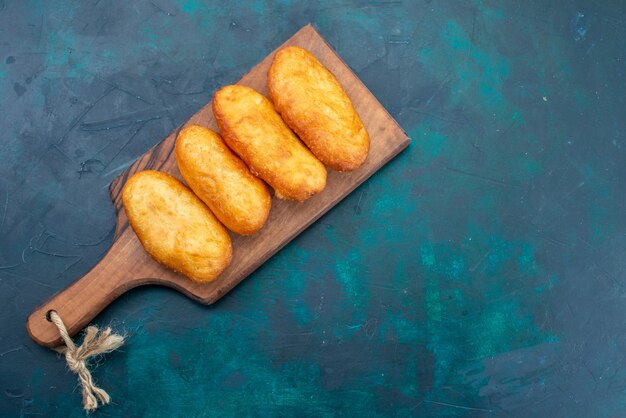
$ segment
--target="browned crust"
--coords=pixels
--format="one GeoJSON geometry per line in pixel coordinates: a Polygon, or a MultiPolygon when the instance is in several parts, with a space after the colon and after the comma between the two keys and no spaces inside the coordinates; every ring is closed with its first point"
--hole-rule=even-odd
{"type": "Polygon", "coordinates": [[[269,100],[251,88],[238,85],[224,86],[215,93],[212,104],[213,113],[223,138],[227,144],[248,166],[252,173],[260,177],[273,187],[277,197],[299,201],[303,201],[323,190],[326,185],[326,170],[322,163],[302,144],[280,117],[269,100]],[[257,95],[260,102],[253,112],[241,116],[241,121],[236,121],[229,117],[228,101],[226,97],[232,90],[236,90],[243,95],[257,95]],[[250,145],[250,138],[242,138],[236,133],[245,124],[257,126],[271,125],[278,134],[267,138],[262,138],[266,145],[261,149],[250,145]],[[283,167],[275,166],[271,167],[259,160],[267,159],[267,155],[263,156],[264,152],[268,154],[273,153],[285,158],[297,158],[302,160],[303,164],[291,171],[283,167]],[[312,174],[300,181],[296,178],[302,178],[302,174],[297,170],[306,170],[312,174]]]}
{"type": "MultiPolygon", "coordinates": [[[[206,282],[215,280],[230,263],[232,259],[232,245],[228,233],[202,201],[188,188],[175,178],[165,173],[151,170],[146,170],[134,174],[125,184],[122,193],[122,201],[131,226],[145,250],[154,260],[168,268],[184,275],[193,281],[206,282]],[[134,194],[143,192],[135,190],[136,184],[142,182],[153,182],[153,188],[170,188],[171,196],[179,200],[177,204],[185,203],[192,214],[197,216],[193,219],[183,219],[173,202],[163,199],[155,208],[156,201],[139,197],[136,200],[134,194]],[[188,222],[198,222],[211,236],[212,247],[193,245],[193,234],[198,234],[199,230],[188,224],[188,222]],[[176,234],[175,240],[183,240],[183,245],[168,245],[165,234],[155,233],[160,231],[181,231],[176,234]],[[162,219],[162,211],[169,212],[169,219],[162,219]],[[137,204],[149,206],[137,209],[137,204]]],[[[203,237],[195,237],[201,241],[203,237]]]]}
{"type": "Polygon", "coordinates": [[[271,206],[271,197],[266,185],[260,179],[253,175],[245,164],[226,145],[218,134],[207,128],[196,125],[192,125],[182,129],[177,138],[175,147],[176,161],[182,176],[193,191],[212,211],[215,215],[227,228],[240,235],[249,235],[259,231],[267,219],[271,206]]]}
{"type": "Polygon", "coordinates": [[[369,136],[350,99],[332,73],[309,52],[303,48],[291,46],[277,52],[268,73],[268,91],[276,109],[288,126],[296,132],[300,138],[322,162],[337,171],[351,171],[362,165],[366,159],[369,151],[369,136]]]}

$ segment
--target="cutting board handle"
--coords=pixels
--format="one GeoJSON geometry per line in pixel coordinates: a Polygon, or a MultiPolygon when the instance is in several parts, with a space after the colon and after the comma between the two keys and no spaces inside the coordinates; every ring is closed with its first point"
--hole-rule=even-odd
{"type": "Polygon", "coordinates": [[[30,335],[38,344],[48,347],[55,347],[62,343],[58,328],[47,318],[51,309],[57,312],[63,321],[70,335],[76,334],[84,327],[113,300],[125,292],[141,283],[139,279],[129,278],[133,269],[128,264],[135,262],[125,257],[122,248],[122,240],[117,240],[102,260],[80,279],[53,296],[31,314],[27,321],[27,329],[30,335]]]}

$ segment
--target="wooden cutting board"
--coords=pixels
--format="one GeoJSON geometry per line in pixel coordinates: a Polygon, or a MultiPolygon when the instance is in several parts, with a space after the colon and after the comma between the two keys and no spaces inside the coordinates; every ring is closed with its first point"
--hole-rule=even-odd
{"type": "MultiPolygon", "coordinates": [[[[141,285],[154,284],[169,286],[204,304],[212,304],[229,291],[296,236],[315,221],[407,146],[411,140],[377,100],[313,27],[309,24],[301,29],[277,49],[293,45],[306,48],[335,75],[350,97],[370,135],[371,147],[367,160],[359,169],[348,173],[340,173],[329,170],[326,190],[302,203],[292,202],[273,198],[271,211],[265,226],[253,236],[243,237],[231,233],[233,249],[232,263],[217,280],[207,284],[195,283],[153,261],[145,252],[129,224],[121,202],[121,191],[126,181],[132,174],[145,169],[164,171],[182,179],[175,163],[174,147],[176,136],[181,128],[190,124],[198,124],[218,131],[209,103],[161,142],[150,149],[111,183],[109,190],[117,215],[117,226],[112,246],[106,255],[92,270],[68,287],[56,294],[33,312],[28,318],[27,329],[33,340],[44,346],[56,346],[62,342],[55,326],[47,320],[47,312],[56,310],[65,323],[71,336],[84,327],[113,300],[128,290],[141,285]]],[[[237,82],[267,94],[266,76],[276,49],[237,82]]]]}

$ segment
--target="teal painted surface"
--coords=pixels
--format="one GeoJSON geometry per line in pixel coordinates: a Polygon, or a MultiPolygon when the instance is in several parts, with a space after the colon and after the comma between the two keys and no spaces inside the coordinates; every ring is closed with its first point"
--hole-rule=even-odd
{"type": "Polygon", "coordinates": [[[232,82],[303,25],[311,21],[411,136],[411,146],[213,307],[201,306],[170,290],[157,288],[136,289],[120,298],[95,321],[128,332],[128,345],[101,362],[93,375],[115,400],[95,415],[122,416],[621,416],[626,405],[624,348],[625,160],[625,15],[618,3],[566,2],[335,2],[269,1],[234,6],[192,1],[157,0],[149,2],[0,2],[0,123],[5,137],[0,144],[0,287],[2,330],[0,337],[0,410],[3,416],[83,416],[75,378],[52,353],[31,343],[24,329],[25,317],[37,304],[81,275],[100,259],[112,240],[114,217],[106,190],[109,182],[138,156],[205,104],[218,87],[232,82]]]}

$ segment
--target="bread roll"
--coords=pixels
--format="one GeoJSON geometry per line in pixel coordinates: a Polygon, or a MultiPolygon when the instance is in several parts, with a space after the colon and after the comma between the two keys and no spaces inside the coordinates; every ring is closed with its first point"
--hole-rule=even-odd
{"type": "Polygon", "coordinates": [[[277,52],[268,73],[268,91],[276,109],[287,124],[309,148],[318,159],[331,168],[338,171],[348,171],[356,169],[365,161],[369,151],[369,135],[349,98],[337,80],[312,54],[300,47],[287,47],[277,52]]]}
{"type": "Polygon", "coordinates": [[[206,282],[214,280],[230,264],[232,253],[231,241],[227,232],[203,202],[178,180],[167,174],[155,171],[147,170],[135,174],[126,182],[122,194],[122,201],[131,226],[137,235],[146,252],[158,262],[173,270],[186,276],[193,281],[206,282]]]}
{"type": "Polygon", "coordinates": [[[326,184],[326,168],[300,141],[296,136],[285,124],[268,99],[251,88],[237,85],[230,85],[222,88],[215,93],[213,101],[213,112],[224,139],[228,145],[250,168],[252,172],[260,177],[273,187],[277,197],[302,201],[324,189],[326,184]]]}
{"type": "Polygon", "coordinates": [[[271,207],[271,196],[265,184],[251,173],[247,167],[226,145],[218,134],[208,128],[193,125],[185,128],[178,135],[175,148],[177,165],[184,179],[193,191],[211,210],[214,214],[226,227],[240,235],[249,235],[258,231],[266,221],[271,207]]]}

